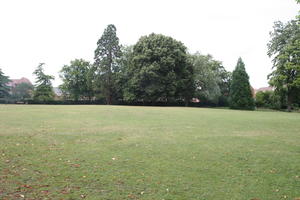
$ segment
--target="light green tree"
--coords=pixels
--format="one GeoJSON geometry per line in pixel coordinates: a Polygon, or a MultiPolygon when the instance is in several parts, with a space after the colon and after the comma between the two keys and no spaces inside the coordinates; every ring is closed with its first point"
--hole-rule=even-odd
{"type": "Polygon", "coordinates": [[[289,22],[285,24],[281,22],[275,22],[274,26],[274,30],[270,33],[271,39],[268,45],[268,55],[273,58],[273,69],[272,73],[268,76],[270,85],[274,86],[276,89],[275,91],[279,94],[286,96],[287,99],[288,111],[291,111],[292,105],[295,101],[295,99],[300,93],[300,23],[300,19],[289,21],[289,22]]]}
{"type": "Polygon", "coordinates": [[[76,59],[72,61],[71,60],[70,65],[64,65],[60,72],[60,78],[62,79],[63,83],[60,87],[63,92],[68,94],[76,101],[83,98],[83,99],[88,98],[89,100],[91,99],[93,95],[93,91],[89,84],[89,79],[91,68],[91,66],[89,62],[82,59],[76,59]]]}

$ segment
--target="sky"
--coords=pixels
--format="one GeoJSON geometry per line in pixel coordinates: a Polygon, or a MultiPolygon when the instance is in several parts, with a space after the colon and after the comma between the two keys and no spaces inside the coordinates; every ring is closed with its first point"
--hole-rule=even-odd
{"type": "Polygon", "coordinates": [[[101,36],[108,24],[114,24],[117,28],[117,34],[122,45],[134,45],[140,37],[152,33],[158,33],[170,36],[184,43],[190,53],[198,51],[203,54],[210,54],[217,60],[221,61],[228,72],[233,70],[239,57],[243,59],[247,71],[250,77],[250,82],[254,89],[268,85],[267,76],[271,71],[272,65],[271,59],[267,55],[267,44],[270,39],[269,33],[272,29],[274,22],[279,20],[285,22],[294,19],[300,9],[300,4],[296,4],[295,0],[165,0],[37,0],[0,0],[0,69],[12,79],[27,77],[34,83],[35,79],[32,73],[41,61],[45,64],[45,72],[55,76],[54,87],[62,83],[59,77],[59,72],[64,65],[69,64],[72,59],[81,58],[93,62],[94,53],[97,41],[101,36]]]}

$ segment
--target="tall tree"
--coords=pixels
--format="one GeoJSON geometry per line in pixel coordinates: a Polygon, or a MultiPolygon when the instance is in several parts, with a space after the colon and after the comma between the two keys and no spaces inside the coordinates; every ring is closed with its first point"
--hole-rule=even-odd
{"type": "Polygon", "coordinates": [[[275,91],[279,94],[286,96],[287,99],[288,111],[291,111],[292,105],[295,101],[295,99],[300,93],[300,19],[296,19],[284,24],[281,22],[275,22],[274,26],[274,30],[270,33],[271,39],[268,45],[268,55],[273,58],[273,72],[268,76],[270,85],[274,86],[276,89],[275,91]]]}
{"type": "Polygon", "coordinates": [[[4,75],[4,74],[1,69],[0,67],[0,99],[5,98],[9,96],[9,93],[10,89],[7,84],[9,83],[9,77],[4,75]]]}
{"type": "Polygon", "coordinates": [[[229,90],[230,72],[227,72],[220,61],[214,60],[211,55],[202,55],[198,52],[190,56],[191,57],[194,69],[194,75],[196,91],[195,92],[195,97],[199,98],[203,104],[215,104],[227,105],[227,99],[229,94],[229,90]]]}
{"type": "Polygon", "coordinates": [[[154,34],[154,33],[147,36],[141,37],[138,42],[134,45],[131,63],[128,70],[128,76],[130,79],[128,82],[128,86],[125,90],[124,95],[125,100],[132,101],[140,101],[150,103],[154,103],[159,101],[168,102],[178,100],[185,100],[186,105],[193,95],[194,89],[193,72],[193,68],[188,58],[185,46],[180,42],[170,37],[159,34],[154,34]]]}
{"type": "Polygon", "coordinates": [[[119,39],[116,34],[116,27],[112,24],[108,25],[103,34],[97,43],[97,47],[95,51],[95,55],[94,60],[95,58],[96,75],[98,76],[99,84],[104,95],[106,100],[106,104],[112,104],[114,98],[115,92],[115,72],[119,71],[118,64],[118,60],[121,56],[121,52],[119,43],[119,39]]]}
{"type": "Polygon", "coordinates": [[[71,97],[73,100],[77,101],[81,98],[87,98],[90,100],[93,92],[89,86],[89,75],[91,68],[90,64],[89,62],[82,59],[76,59],[72,61],[71,60],[70,65],[64,65],[60,72],[60,76],[63,81],[63,84],[59,87],[65,92],[63,93],[68,93],[71,97]]]}
{"type": "Polygon", "coordinates": [[[214,69],[214,68],[218,68],[214,65],[219,65],[220,63],[212,59],[212,56],[208,55],[201,55],[198,51],[196,54],[192,55],[192,59],[194,70],[195,88],[196,86],[195,96],[201,100],[201,102],[217,104],[220,96],[221,95],[220,88],[218,84],[221,81],[218,75],[214,69]]]}
{"type": "Polygon", "coordinates": [[[232,74],[232,77],[230,89],[230,108],[235,109],[255,110],[255,106],[250,84],[249,81],[249,77],[245,69],[245,65],[241,58],[239,58],[235,69],[232,74]]]}
{"type": "Polygon", "coordinates": [[[54,76],[48,75],[44,73],[44,67],[43,69],[44,63],[40,63],[36,69],[33,73],[36,77],[36,83],[34,93],[34,100],[41,102],[45,102],[53,100],[55,95],[53,91],[51,80],[54,80],[54,76]]]}

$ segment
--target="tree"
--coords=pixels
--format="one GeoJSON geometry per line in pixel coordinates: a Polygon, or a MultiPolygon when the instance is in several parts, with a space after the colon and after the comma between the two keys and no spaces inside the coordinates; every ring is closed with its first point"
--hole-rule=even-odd
{"type": "Polygon", "coordinates": [[[94,64],[96,68],[96,74],[98,82],[101,88],[101,90],[105,97],[107,104],[112,104],[115,94],[115,74],[118,70],[118,60],[121,56],[121,52],[119,43],[119,39],[116,34],[116,28],[113,24],[108,25],[103,34],[97,43],[97,47],[95,51],[95,62],[94,64]]]}
{"type": "Polygon", "coordinates": [[[230,72],[227,72],[220,61],[214,60],[211,55],[202,55],[198,52],[191,56],[194,69],[195,89],[196,87],[195,97],[199,98],[202,103],[207,104],[212,104],[216,105],[219,104],[223,105],[227,105],[227,100],[229,93],[230,72]]]}
{"type": "Polygon", "coordinates": [[[253,110],[255,109],[254,100],[252,94],[251,87],[249,81],[249,77],[245,69],[245,65],[242,60],[243,59],[239,58],[235,69],[232,74],[232,78],[231,82],[230,91],[229,98],[230,96],[230,108],[233,109],[238,109],[253,110]]]}
{"type": "Polygon", "coordinates": [[[276,88],[275,92],[279,94],[284,95],[287,99],[288,111],[291,111],[292,105],[295,101],[295,99],[300,93],[300,23],[300,19],[296,19],[284,24],[281,22],[275,22],[273,32],[270,33],[271,39],[268,45],[268,55],[273,58],[273,72],[268,76],[270,85],[274,86],[276,88]]]}
{"type": "Polygon", "coordinates": [[[199,98],[202,101],[200,102],[217,104],[220,96],[221,95],[220,88],[218,84],[220,80],[216,73],[214,69],[216,66],[214,65],[219,65],[220,63],[212,59],[212,56],[208,55],[201,55],[198,51],[196,54],[192,55],[192,61],[194,69],[195,89],[196,87],[195,93],[195,97],[199,98]]]}
{"type": "Polygon", "coordinates": [[[10,81],[8,76],[5,76],[0,67],[0,99],[5,98],[9,96],[10,86],[9,88],[7,84],[10,82],[10,81]]]}
{"type": "Polygon", "coordinates": [[[36,77],[36,83],[34,93],[34,100],[41,102],[45,102],[53,100],[55,95],[53,91],[51,80],[54,80],[54,77],[50,75],[46,75],[44,72],[44,67],[43,69],[44,63],[40,63],[37,68],[33,73],[36,77]]]}
{"type": "Polygon", "coordinates": [[[63,93],[67,93],[76,101],[77,101],[81,98],[86,98],[86,97],[90,100],[91,100],[93,93],[93,91],[91,87],[89,87],[89,79],[91,67],[89,62],[82,59],[76,59],[72,61],[71,60],[70,65],[64,65],[60,72],[60,76],[63,81],[63,84],[59,87],[65,92],[63,93]]]}
{"type": "Polygon", "coordinates": [[[124,92],[124,98],[128,101],[140,101],[145,103],[166,102],[170,102],[178,100],[184,100],[187,106],[188,101],[192,98],[194,90],[193,69],[191,62],[189,61],[185,46],[180,42],[170,37],[159,34],[154,34],[154,33],[147,36],[141,37],[137,43],[133,47],[132,59],[128,71],[128,77],[130,77],[127,87],[124,92]]]}
{"type": "Polygon", "coordinates": [[[32,84],[28,83],[22,83],[18,84],[14,87],[11,90],[11,95],[12,99],[16,100],[17,101],[23,101],[32,97],[33,92],[34,88],[32,84]]]}
{"type": "Polygon", "coordinates": [[[116,72],[116,83],[115,81],[116,91],[117,97],[120,102],[120,100],[123,101],[124,99],[124,94],[126,89],[128,89],[129,85],[130,76],[130,72],[129,70],[132,65],[133,55],[133,47],[132,45],[130,46],[123,46],[121,47],[122,55],[119,60],[119,70],[120,71],[116,72]]]}

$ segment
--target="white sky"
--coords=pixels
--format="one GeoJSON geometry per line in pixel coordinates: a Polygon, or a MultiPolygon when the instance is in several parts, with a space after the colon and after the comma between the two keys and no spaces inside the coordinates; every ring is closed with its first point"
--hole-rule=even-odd
{"type": "Polygon", "coordinates": [[[285,22],[294,18],[297,14],[300,6],[293,0],[155,0],[42,0],[0,0],[0,67],[4,73],[12,78],[28,77],[34,83],[34,77],[32,73],[40,62],[46,62],[46,73],[57,76],[53,86],[58,86],[61,82],[58,73],[64,64],[68,64],[72,59],[82,58],[92,62],[97,41],[108,24],[115,24],[117,28],[117,34],[122,45],[128,45],[135,44],[140,37],[154,32],[167,35],[183,42],[191,53],[198,51],[204,54],[210,53],[216,59],[222,61],[226,69],[232,71],[235,66],[239,55],[244,60],[251,84],[256,88],[267,85],[267,76],[270,72],[272,67],[271,60],[267,55],[267,44],[270,38],[269,33],[272,29],[274,21],[280,20],[285,22]]]}

